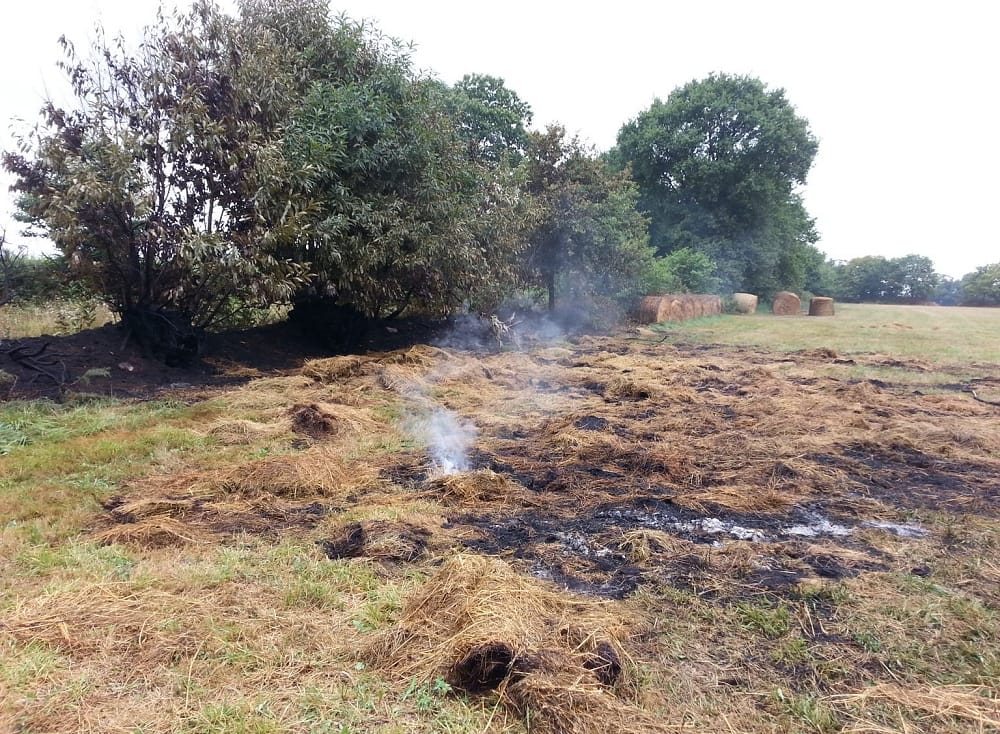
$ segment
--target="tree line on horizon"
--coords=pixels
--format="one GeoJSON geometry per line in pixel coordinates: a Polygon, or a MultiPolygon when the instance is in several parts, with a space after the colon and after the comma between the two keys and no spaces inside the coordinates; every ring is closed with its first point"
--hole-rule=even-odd
{"type": "MultiPolygon", "coordinates": [[[[192,326],[224,328],[276,303],[342,320],[493,310],[516,293],[555,310],[561,304],[591,305],[600,313],[645,291],[756,292],[766,297],[778,290],[816,290],[835,282],[867,300],[874,292],[860,265],[829,263],[815,246],[817,233],[799,195],[817,150],[817,141],[780,89],[770,89],[757,78],[717,74],[688,83],[623,125],[615,148],[602,154],[555,124],[533,132],[531,107],[497,77],[471,73],[452,86],[414,70],[405,45],[349,18],[331,16],[325,0],[240,0],[231,15],[210,0],[196,0],[188,11],[160,12],[136,49],[100,34],[87,53],[61,39],[72,105],[45,104],[39,121],[2,160],[14,177],[20,216],[34,234],[51,239],[61,255],[54,271],[99,295],[124,321],[167,310],[192,326]]],[[[908,281],[908,298],[927,283],[908,281]]]]}
{"type": "Polygon", "coordinates": [[[806,285],[810,292],[828,295],[842,301],[853,302],[912,304],[935,303],[939,305],[992,306],[1000,305],[1000,263],[982,266],[958,279],[953,279],[937,272],[931,258],[913,254],[901,257],[864,256],[845,261],[828,260],[814,273],[815,279],[806,285]]]}

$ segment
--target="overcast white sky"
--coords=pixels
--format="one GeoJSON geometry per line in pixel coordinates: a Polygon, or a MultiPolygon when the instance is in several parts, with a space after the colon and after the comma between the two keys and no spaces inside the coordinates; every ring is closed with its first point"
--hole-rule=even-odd
{"type": "MultiPolygon", "coordinates": [[[[332,10],[374,20],[386,33],[416,43],[414,62],[450,83],[473,71],[499,76],[534,108],[536,126],[558,121],[603,149],[613,146],[619,126],[677,86],[715,71],[756,75],[772,87],[781,87],[820,140],[820,149],[805,189],[805,201],[821,232],[820,249],[838,260],[876,253],[891,257],[914,253],[931,256],[940,272],[956,277],[1000,258],[1000,243],[995,214],[1000,208],[1000,147],[997,143],[1000,5],[984,0],[928,3],[868,0],[831,2],[717,0],[713,3],[632,1],[596,3],[501,0],[493,3],[443,0],[331,0],[332,10]]],[[[7,121],[14,117],[34,119],[46,91],[59,83],[57,38],[63,33],[83,47],[97,21],[132,38],[154,15],[158,0],[7,0],[1,31],[0,147],[11,147],[7,121]]],[[[22,242],[10,217],[9,178],[4,174],[0,199],[0,226],[7,225],[9,241],[22,242]]]]}

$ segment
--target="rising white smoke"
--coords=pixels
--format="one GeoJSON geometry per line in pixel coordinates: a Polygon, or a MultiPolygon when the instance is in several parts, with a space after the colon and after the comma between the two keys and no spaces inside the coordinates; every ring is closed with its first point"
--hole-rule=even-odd
{"type": "Polygon", "coordinates": [[[437,407],[421,421],[433,463],[434,473],[440,475],[447,475],[470,470],[469,452],[475,442],[478,431],[473,424],[463,421],[452,411],[442,407],[437,407]]]}

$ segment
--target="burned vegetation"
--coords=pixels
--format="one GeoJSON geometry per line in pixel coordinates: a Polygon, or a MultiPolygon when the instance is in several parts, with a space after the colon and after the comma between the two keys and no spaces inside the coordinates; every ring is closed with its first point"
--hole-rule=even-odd
{"type": "MultiPolygon", "coordinates": [[[[205,428],[220,446],[267,445],[270,455],[238,465],[140,479],[108,505],[95,537],[136,547],[187,547],[252,537],[307,540],[329,562],[369,564],[387,579],[420,575],[390,622],[359,637],[362,662],[392,680],[444,680],[453,690],[497,696],[509,711],[532,721],[532,732],[667,731],[675,709],[649,682],[689,674],[670,668],[669,622],[684,606],[732,621],[733,639],[710,627],[722,648],[698,652],[718,671],[712,685],[743,691],[796,681],[802,692],[827,696],[830,715],[851,718],[858,686],[888,685],[902,674],[837,607],[845,590],[940,579],[962,567],[964,595],[989,615],[998,611],[997,569],[981,555],[996,544],[1000,458],[996,410],[957,390],[934,390],[857,378],[851,365],[820,352],[784,355],[585,336],[560,347],[493,353],[422,347],[387,353],[313,360],[298,375],[251,382],[230,394],[233,408],[255,419],[225,422],[205,428]],[[795,629],[814,658],[855,661],[846,670],[811,667],[791,653],[780,660],[746,642],[752,632],[774,647],[795,629]],[[442,463],[439,443],[455,438],[429,425],[443,411],[462,430],[463,464],[442,463]]],[[[990,722],[995,700],[976,695],[976,715],[990,722]]]]}

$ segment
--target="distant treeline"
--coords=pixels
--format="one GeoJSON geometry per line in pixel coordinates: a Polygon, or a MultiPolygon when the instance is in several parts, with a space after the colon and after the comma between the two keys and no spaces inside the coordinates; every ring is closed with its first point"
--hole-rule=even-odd
{"type": "Polygon", "coordinates": [[[903,303],[920,303],[933,302],[943,305],[993,306],[1000,305],[1000,263],[982,266],[956,280],[936,272],[932,261],[925,256],[909,255],[904,257],[888,259],[880,256],[867,256],[841,262],[826,261],[816,273],[816,279],[807,284],[809,290],[849,302],[903,303]]]}

